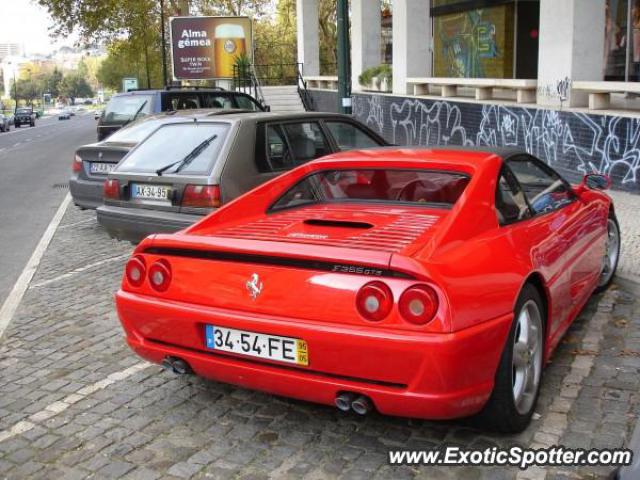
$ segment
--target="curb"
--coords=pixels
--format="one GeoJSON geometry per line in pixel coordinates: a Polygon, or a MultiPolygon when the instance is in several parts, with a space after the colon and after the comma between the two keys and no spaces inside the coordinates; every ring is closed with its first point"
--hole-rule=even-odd
{"type": "Polygon", "coordinates": [[[628,290],[636,295],[640,296],[640,277],[630,274],[619,274],[617,273],[613,280],[614,283],[628,290]]]}

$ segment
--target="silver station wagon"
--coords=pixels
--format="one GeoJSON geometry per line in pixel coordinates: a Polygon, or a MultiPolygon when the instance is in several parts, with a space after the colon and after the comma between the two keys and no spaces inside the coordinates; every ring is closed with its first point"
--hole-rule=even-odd
{"type": "Polygon", "coordinates": [[[291,114],[257,112],[253,113],[232,113],[213,117],[205,114],[195,115],[191,119],[177,118],[175,122],[164,123],[133,149],[109,174],[104,186],[104,205],[97,208],[97,220],[112,237],[137,243],[146,236],[155,233],[173,232],[188,227],[216,208],[283,172],[309,161],[337,151],[375,147],[387,145],[382,137],[347,115],[311,112],[291,114]]]}
{"type": "Polygon", "coordinates": [[[203,109],[197,110],[171,111],[145,117],[120,129],[103,141],[82,146],[76,150],[72,165],[72,174],[69,181],[69,186],[74,204],[83,209],[95,209],[103,203],[103,186],[108,174],[126,154],[158,127],[166,123],[192,120],[197,116],[207,115],[211,116],[244,111],[246,110],[220,109],[203,109]]]}

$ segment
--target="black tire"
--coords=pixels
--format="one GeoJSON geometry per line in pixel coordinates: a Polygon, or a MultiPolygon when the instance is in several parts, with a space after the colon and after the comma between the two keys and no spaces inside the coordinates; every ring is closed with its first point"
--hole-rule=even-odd
{"type": "Polygon", "coordinates": [[[542,365],[533,403],[527,412],[523,414],[517,410],[514,398],[513,387],[513,347],[518,317],[524,306],[530,301],[535,302],[541,314],[542,320],[542,343],[540,347],[544,353],[545,336],[544,331],[547,320],[543,301],[538,289],[531,284],[525,284],[520,294],[514,310],[514,319],[500,359],[495,378],[494,388],[490,397],[482,411],[478,414],[478,418],[483,428],[503,433],[520,433],[529,425],[536,406],[542,381],[542,375],[544,363],[544,357],[542,361],[542,365]]]}
{"type": "MultiPolygon", "coordinates": [[[[618,252],[613,269],[613,273],[609,279],[605,284],[597,286],[593,293],[599,293],[605,291],[611,284],[615,276],[619,262],[621,246],[620,244],[618,252]]],[[[610,209],[608,220],[613,221],[618,231],[619,239],[621,241],[621,235],[620,226],[614,211],[610,209]]]]}

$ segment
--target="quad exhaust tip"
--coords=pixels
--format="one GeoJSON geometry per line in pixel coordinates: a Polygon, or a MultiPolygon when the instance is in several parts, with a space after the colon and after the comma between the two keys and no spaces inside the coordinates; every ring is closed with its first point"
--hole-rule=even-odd
{"type": "Polygon", "coordinates": [[[343,392],[335,397],[335,404],[338,409],[344,412],[352,410],[359,415],[366,415],[373,410],[373,403],[367,396],[358,394],[351,392],[343,392]]]}
{"type": "Polygon", "coordinates": [[[179,358],[175,357],[168,356],[163,359],[161,364],[164,369],[171,372],[179,375],[183,375],[193,373],[193,371],[190,366],[187,362],[179,358]]]}

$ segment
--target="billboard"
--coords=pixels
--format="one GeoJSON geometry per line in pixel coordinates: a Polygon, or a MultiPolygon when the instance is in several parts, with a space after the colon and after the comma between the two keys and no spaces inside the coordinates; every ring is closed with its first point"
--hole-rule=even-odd
{"type": "Polygon", "coordinates": [[[233,77],[233,67],[238,56],[245,54],[253,62],[253,40],[252,23],[250,17],[171,17],[170,26],[173,80],[207,80],[233,77]]]}

